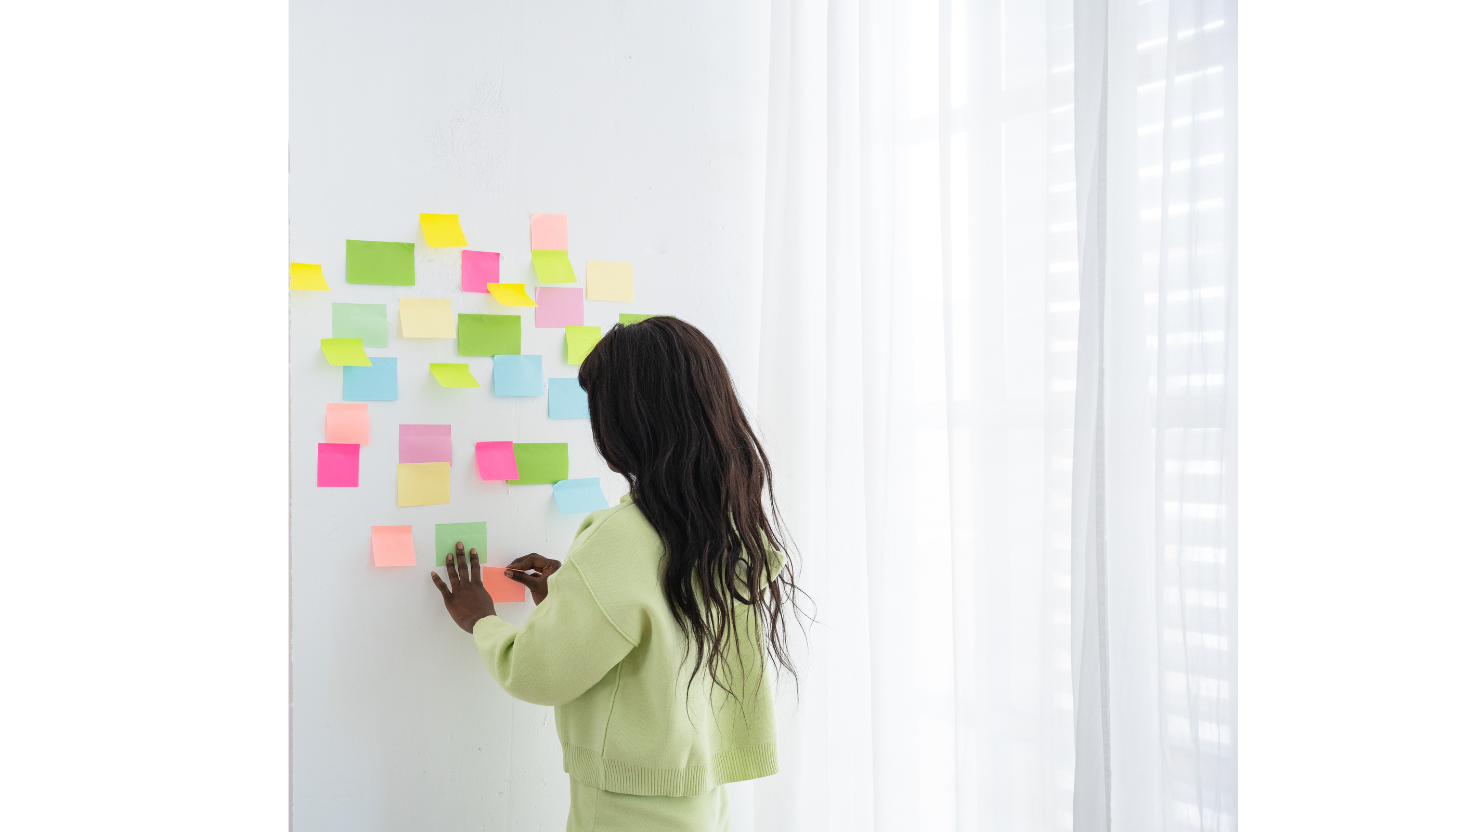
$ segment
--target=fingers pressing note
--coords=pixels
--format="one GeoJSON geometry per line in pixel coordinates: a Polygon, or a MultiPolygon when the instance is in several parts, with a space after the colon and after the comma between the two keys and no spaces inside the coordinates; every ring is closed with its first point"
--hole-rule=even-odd
{"type": "Polygon", "coordinates": [[[454,551],[448,554],[446,558],[446,568],[449,581],[452,591],[459,592],[461,583],[458,566],[456,562],[456,553],[463,554],[463,543],[457,542],[454,551]]]}
{"type": "Polygon", "coordinates": [[[472,548],[470,551],[470,561],[469,582],[473,585],[478,585],[482,583],[481,572],[481,568],[476,549],[472,548]]]}

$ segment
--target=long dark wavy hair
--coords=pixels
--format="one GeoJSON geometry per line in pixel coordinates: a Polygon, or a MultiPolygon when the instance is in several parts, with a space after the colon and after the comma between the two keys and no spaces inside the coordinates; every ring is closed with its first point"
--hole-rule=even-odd
{"type": "MultiPolygon", "coordinates": [[[[791,548],[771,491],[772,467],[741,406],[725,364],[713,343],[696,327],[672,317],[655,317],[630,325],[615,325],[584,359],[577,379],[588,395],[593,438],[604,459],[628,481],[632,499],[660,535],[665,551],[662,592],[695,655],[695,665],[686,689],[703,668],[722,691],[734,696],[731,655],[745,668],[737,635],[737,604],[753,607],[751,619],[775,668],[797,675],[788,649],[785,611],[792,607],[797,589],[791,548]],[[769,546],[787,557],[778,575],[770,576],[763,556],[769,546]]],[[[765,662],[753,656],[763,673],[765,662]]]]}

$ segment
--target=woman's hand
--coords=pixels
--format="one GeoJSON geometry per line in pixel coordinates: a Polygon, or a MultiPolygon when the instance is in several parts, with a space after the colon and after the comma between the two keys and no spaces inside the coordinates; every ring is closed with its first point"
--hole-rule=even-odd
{"type": "Polygon", "coordinates": [[[437,573],[431,572],[432,580],[441,593],[446,607],[454,621],[466,632],[473,632],[475,623],[486,616],[495,615],[494,603],[483,585],[478,555],[474,548],[470,549],[468,566],[463,544],[458,541],[455,545],[455,552],[446,554],[446,563],[449,585],[442,581],[437,573]]]}
{"type": "Polygon", "coordinates": [[[505,576],[525,585],[530,589],[534,603],[538,605],[547,597],[547,579],[560,568],[562,562],[546,558],[536,553],[532,553],[516,559],[507,566],[505,576]],[[534,570],[541,574],[533,575],[519,570],[534,570]]]}

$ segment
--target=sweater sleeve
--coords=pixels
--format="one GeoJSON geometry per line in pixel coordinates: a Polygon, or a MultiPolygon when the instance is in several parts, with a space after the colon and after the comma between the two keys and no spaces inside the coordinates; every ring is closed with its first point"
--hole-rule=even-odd
{"type": "Polygon", "coordinates": [[[486,667],[510,695],[530,703],[557,706],[572,701],[597,683],[637,645],[607,617],[575,562],[570,560],[548,580],[548,595],[519,628],[493,615],[481,619],[473,627],[474,643],[486,667]]]}

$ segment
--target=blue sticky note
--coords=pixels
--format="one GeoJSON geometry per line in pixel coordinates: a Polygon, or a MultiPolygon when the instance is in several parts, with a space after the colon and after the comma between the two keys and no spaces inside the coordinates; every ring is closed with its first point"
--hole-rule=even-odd
{"type": "Polygon", "coordinates": [[[553,493],[562,514],[578,514],[605,509],[609,507],[601,488],[599,478],[585,478],[559,481],[554,484],[553,493]]]}
{"type": "Polygon", "coordinates": [[[495,355],[493,359],[492,385],[494,394],[498,396],[540,396],[544,394],[541,359],[541,355],[495,355]]]}
{"type": "Polygon", "coordinates": [[[397,359],[392,357],[370,357],[371,366],[343,366],[343,400],[348,401],[392,401],[398,399],[397,370],[397,359]]]}
{"type": "Polygon", "coordinates": [[[576,378],[549,378],[548,383],[548,416],[552,419],[589,419],[590,415],[587,394],[581,387],[576,378]]]}

